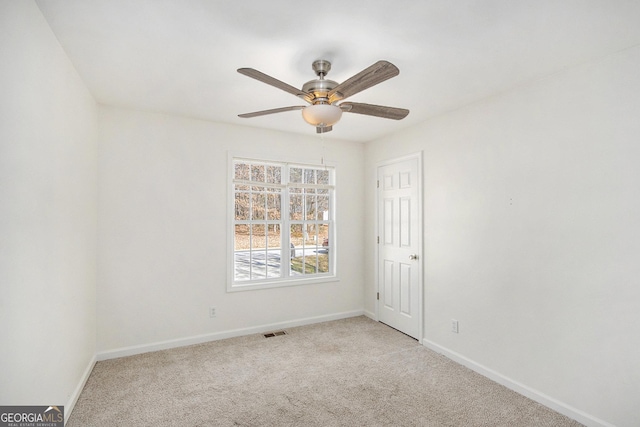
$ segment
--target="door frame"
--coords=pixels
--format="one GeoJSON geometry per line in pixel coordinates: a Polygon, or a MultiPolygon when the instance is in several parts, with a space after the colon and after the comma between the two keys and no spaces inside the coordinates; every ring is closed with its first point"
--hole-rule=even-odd
{"type": "MultiPolygon", "coordinates": [[[[423,224],[424,220],[423,191],[423,150],[415,153],[378,162],[375,166],[375,179],[376,183],[375,194],[375,225],[374,236],[378,237],[380,222],[379,197],[380,192],[377,184],[380,168],[386,166],[405,161],[416,159],[418,163],[418,205],[419,217],[418,224],[419,242],[418,246],[419,282],[419,312],[418,316],[420,324],[418,342],[422,344],[424,335],[424,269],[425,265],[424,258],[424,228],[423,224]]],[[[379,322],[379,301],[376,296],[381,292],[379,275],[380,267],[380,256],[379,243],[376,243],[374,237],[375,251],[375,255],[374,263],[375,267],[374,276],[374,280],[376,287],[376,293],[374,294],[375,320],[379,322]]]]}

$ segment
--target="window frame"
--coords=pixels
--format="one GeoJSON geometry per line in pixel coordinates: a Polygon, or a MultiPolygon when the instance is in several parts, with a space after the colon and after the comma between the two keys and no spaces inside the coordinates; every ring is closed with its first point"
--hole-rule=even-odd
{"type": "MultiPolygon", "coordinates": [[[[330,163],[316,164],[306,161],[286,160],[273,160],[266,158],[259,158],[229,152],[228,159],[228,178],[227,189],[228,195],[227,214],[228,218],[227,233],[227,246],[228,268],[227,291],[231,292],[331,282],[338,280],[336,262],[337,258],[336,195],[336,166],[330,163]],[[235,179],[235,165],[237,161],[255,164],[282,166],[281,184],[265,183],[264,187],[276,187],[281,189],[280,212],[280,249],[281,253],[280,276],[276,277],[236,281],[236,272],[235,227],[238,223],[236,219],[236,184],[243,185],[249,185],[235,179]],[[290,262],[285,262],[290,258],[284,254],[290,253],[290,243],[291,225],[300,224],[307,221],[314,223],[325,223],[329,225],[328,233],[329,243],[328,255],[329,259],[329,271],[325,273],[316,273],[301,275],[292,275],[290,269],[290,262]],[[328,189],[329,205],[329,220],[292,220],[290,216],[290,192],[291,188],[317,188],[328,189]],[[322,169],[329,170],[329,185],[296,183],[290,182],[290,168],[322,169]]],[[[278,221],[256,220],[255,224],[274,223],[278,221]]],[[[239,221],[243,224],[252,224],[253,219],[239,221]]],[[[316,244],[321,245],[321,241],[316,244]]]]}

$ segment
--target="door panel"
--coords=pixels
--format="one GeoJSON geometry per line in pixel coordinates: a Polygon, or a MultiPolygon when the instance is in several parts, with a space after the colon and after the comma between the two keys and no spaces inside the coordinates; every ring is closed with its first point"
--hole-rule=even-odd
{"type": "Polygon", "coordinates": [[[393,309],[394,300],[393,295],[394,267],[394,262],[389,260],[384,260],[384,276],[383,282],[384,286],[383,297],[383,302],[387,309],[393,309]]]}
{"type": "Polygon", "coordinates": [[[415,338],[420,339],[421,327],[420,299],[421,295],[422,261],[420,256],[422,251],[420,191],[419,178],[419,158],[414,157],[378,167],[378,233],[379,238],[378,251],[378,283],[379,291],[378,312],[379,320],[415,338]]]}
{"type": "Polygon", "coordinates": [[[383,221],[382,219],[383,230],[382,235],[384,236],[383,243],[386,244],[393,244],[394,235],[393,231],[394,225],[393,217],[394,201],[393,199],[384,199],[383,221]]]}
{"type": "Polygon", "coordinates": [[[411,199],[407,197],[402,197],[399,201],[400,204],[399,209],[399,217],[400,239],[399,243],[401,247],[411,247],[411,199]]]}
{"type": "Polygon", "coordinates": [[[411,265],[404,263],[400,263],[400,312],[405,315],[410,316],[413,314],[411,310],[411,269],[411,265]]]}

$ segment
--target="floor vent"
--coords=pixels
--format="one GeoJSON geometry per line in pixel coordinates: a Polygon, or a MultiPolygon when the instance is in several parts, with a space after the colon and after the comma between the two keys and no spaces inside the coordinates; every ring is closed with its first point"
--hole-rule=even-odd
{"type": "Polygon", "coordinates": [[[264,334],[265,339],[266,338],[269,338],[277,336],[286,335],[286,332],[284,331],[276,331],[278,332],[273,332],[264,334]]]}

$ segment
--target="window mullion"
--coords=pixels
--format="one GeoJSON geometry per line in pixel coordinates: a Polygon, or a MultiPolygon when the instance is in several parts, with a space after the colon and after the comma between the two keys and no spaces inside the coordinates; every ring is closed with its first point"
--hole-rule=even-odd
{"type": "Polygon", "coordinates": [[[284,185],[281,203],[282,238],[281,240],[282,244],[281,267],[281,277],[290,277],[291,251],[291,246],[290,235],[291,231],[290,218],[290,205],[289,184],[289,166],[288,164],[283,167],[284,171],[284,175],[281,179],[284,185]],[[286,266],[284,260],[286,259],[286,266]]]}
{"type": "Polygon", "coordinates": [[[253,223],[251,222],[249,226],[249,246],[248,250],[249,258],[249,280],[252,280],[253,274],[253,223]]]}

